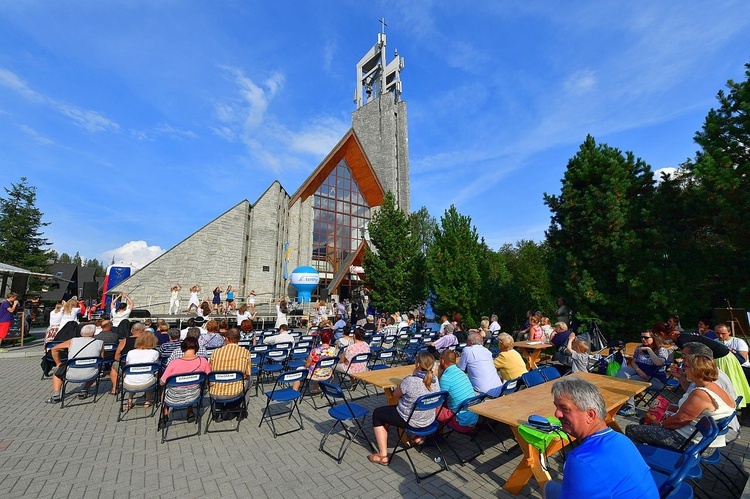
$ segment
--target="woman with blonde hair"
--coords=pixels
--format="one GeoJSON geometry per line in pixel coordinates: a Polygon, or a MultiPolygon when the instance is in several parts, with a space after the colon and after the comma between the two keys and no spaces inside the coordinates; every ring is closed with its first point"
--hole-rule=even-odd
{"type": "Polygon", "coordinates": [[[498,341],[500,352],[494,360],[494,365],[503,381],[508,381],[519,377],[527,371],[526,365],[520,353],[514,349],[514,341],[511,335],[504,333],[498,334],[498,341]]]}
{"type": "Polygon", "coordinates": [[[78,323],[78,316],[80,309],[78,306],[78,299],[74,296],[66,302],[62,308],[62,314],[60,322],[60,330],[69,322],[74,322],[78,323]]]}
{"type": "MultiPolygon", "coordinates": [[[[144,331],[137,336],[135,343],[135,348],[127,353],[126,358],[126,366],[135,364],[154,363],[158,362],[159,358],[159,353],[156,349],[158,341],[156,336],[150,331],[144,331]]],[[[156,379],[154,375],[148,374],[126,374],[123,379],[123,388],[130,390],[140,390],[156,386],[156,379]]],[[[144,407],[150,407],[153,390],[150,389],[145,392],[145,398],[144,407]]],[[[129,392],[126,410],[132,409],[134,405],[134,393],[129,392]]]]}
{"type": "MultiPolygon", "coordinates": [[[[402,428],[407,428],[406,422],[409,418],[417,399],[421,396],[438,391],[440,389],[437,376],[433,374],[434,357],[431,353],[422,352],[417,355],[415,362],[415,368],[412,375],[406,377],[396,389],[393,395],[398,401],[397,405],[382,406],[375,409],[372,416],[373,428],[377,442],[378,453],[368,455],[368,461],[386,466],[389,464],[387,444],[388,432],[386,425],[402,428]]],[[[410,426],[414,428],[423,428],[433,423],[436,417],[436,410],[415,411],[409,422],[410,426]]],[[[412,444],[417,445],[422,443],[420,438],[412,439],[412,444]]]]}

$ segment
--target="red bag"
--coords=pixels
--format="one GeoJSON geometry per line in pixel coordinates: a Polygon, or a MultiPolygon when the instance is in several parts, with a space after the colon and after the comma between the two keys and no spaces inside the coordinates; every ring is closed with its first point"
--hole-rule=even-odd
{"type": "Polygon", "coordinates": [[[644,419],[644,424],[651,425],[658,425],[658,423],[664,419],[668,407],[670,403],[669,400],[659,395],[654,402],[650,406],[644,419]]]}

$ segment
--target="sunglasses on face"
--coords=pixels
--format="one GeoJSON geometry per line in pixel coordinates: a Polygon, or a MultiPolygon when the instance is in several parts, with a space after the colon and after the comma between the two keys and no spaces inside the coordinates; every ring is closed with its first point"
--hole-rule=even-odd
{"type": "Polygon", "coordinates": [[[647,339],[645,340],[652,339],[652,337],[648,336],[641,336],[641,338],[642,340],[647,339]]]}

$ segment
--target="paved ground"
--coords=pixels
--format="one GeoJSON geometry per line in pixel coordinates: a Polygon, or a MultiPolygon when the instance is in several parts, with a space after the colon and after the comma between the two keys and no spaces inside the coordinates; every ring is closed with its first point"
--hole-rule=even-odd
{"type": "MultiPolygon", "coordinates": [[[[267,424],[257,427],[266,398],[250,398],[250,418],[242,423],[239,432],[211,433],[162,444],[156,429],[156,418],[147,417],[147,411],[140,406],[126,415],[128,420],[118,423],[115,398],[107,394],[109,382],[103,380],[98,401],[70,399],[73,405],[63,408],[43,403],[50,392],[50,380],[40,380],[40,346],[32,345],[23,349],[11,347],[9,353],[0,355],[0,419],[0,496],[9,498],[22,497],[64,498],[69,497],[219,497],[238,496],[295,498],[300,497],[513,497],[501,488],[520,459],[520,452],[506,429],[499,429],[509,451],[488,431],[480,434],[487,453],[461,467],[451,454],[446,454],[450,470],[417,483],[403,454],[397,455],[389,468],[369,463],[366,458],[369,452],[364,442],[354,442],[341,465],[317,450],[321,436],[331,425],[326,409],[315,410],[307,401],[302,406],[305,429],[274,439],[267,424]]],[[[725,450],[749,472],[748,444],[750,429],[746,429],[739,440],[725,450]]],[[[706,476],[701,484],[713,498],[739,497],[706,476]]],[[[438,466],[429,457],[413,452],[418,468],[425,470],[438,466]]],[[[722,466],[739,488],[745,488],[745,481],[730,464],[722,466]]],[[[385,397],[381,394],[359,401],[371,409],[383,404],[385,397]]],[[[195,425],[178,424],[170,429],[170,437],[184,435],[195,425]]],[[[524,488],[521,497],[541,497],[535,483],[524,488]]],[[[550,463],[550,472],[559,478],[563,458],[559,457],[550,463]]],[[[233,423],[212,423],[211,429],[229,428],[233,423]]],[[[327,448],[338,448],[339,439],[333,436],[327,448]]],[[[472,448],[459,445],[459,451],[468,452],[472,448]]],[[[374,442],[368,419],[367,433],[374,442]]]]}

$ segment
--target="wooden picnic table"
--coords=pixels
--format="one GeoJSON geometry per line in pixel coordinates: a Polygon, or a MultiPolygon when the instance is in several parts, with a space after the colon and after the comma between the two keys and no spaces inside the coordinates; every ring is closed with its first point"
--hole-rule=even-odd
{"type": "MultiPolygon", "coordinates": [[[[503,487],[508,492],[518,495],[533,475],[541,487],[552,478],[543,465],[539,450],[524,440],[519,434],[518,426],[527,421],[530,415],[535,414],[549,417],[554,415],[555,408],[551,391],[553,381],[526,389],[472,406],[470,410],[490,419],[509,425],[524,455],[520,462],[503,487]]],[[[614,419],[617,412],[629,398],[645,390],[651,383],[623,379],[591,373],[577,373],[572,375],[588,380],[597,386],[603,395],[607,412],[606,422],[612,428],[622,433],[621,429],[614,419]]],[[[550,443],[545,452],[545,456],[549,456],[557,452],[569,442],[565,439],[557,438],[550,443]]]]}
{"type": "Polygon", "coordinates": [[[514,343],[514,347],[519,348],[525,355],[525,359],[529,370],[537,369],[537,363],[540,359],[541,353],[544,349],[553,348],[554,345],[545,341],[529,341],[526,340],[522,341],[518,341],[514,343]]]}
{"type": "Polygon", "coordinates": [[[398,401],[394,398],[393,393],[394,389],[399,386],[402,380],[413,373],[415,367],[414,364],[407,365],[377,370],[371,370],[359,373],[353,373],[349,375],[356,379],[380,388],[384,391],[387,401],[389,405],[396,405],[398,401]]]}

